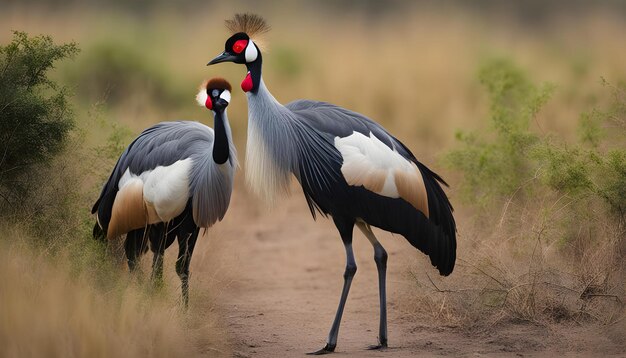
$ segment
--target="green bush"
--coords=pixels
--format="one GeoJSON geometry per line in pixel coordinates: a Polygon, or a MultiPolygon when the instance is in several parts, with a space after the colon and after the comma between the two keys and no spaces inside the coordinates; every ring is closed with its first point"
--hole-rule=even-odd
{"type": "Polygon", "coordinates": [[[626,98],[623,88],[604,83],[611,95],[611,102],[606,109],[594,109],[581,115],[579,123],[579,141],[568,143],[553,135],[540,135],[531,129],[530,123],[549,99],[554,87],[548,84],[534,85],[525,73],[510,61],[498,59],[488,62],[480,71],[480,80],[487,90],[491,104],[490,109],[490,126],[485,133],[471,133],[459,132],[457,136],[461,146],[445,155],[444,160],[451,168],[458,170],[463,174],[461,189],[465,200],[485,206],[500,200],[508,200],[514,195],[531,200],[550,191],[573,198],[581,205],[587,204],[583,200],[601,200],[609,212],[623,223],[626,206],[626,150],[624,144],[626,137],[626,98]]]}
{"type": "Polygon", "coordinates": [[[59,86],[47,77],[48,71],[54,67],[55,62],[75,55],[79,51],[74,43],[59,45],[55,45],[49,36],[30,37],[23,32],[15,32],[12,42],[5,46],[0,46],[0,194],[4,202],[2,208],[11,208],[23,200],[28,193],[33,176],[37,175],[35,167],[51,160],[58,152],[62,150],[73,124],[73,115],[68,102],[68,90],[59,86]]]}
{"type": "Polygon", "coordinates": [[[464,173],[464,180],[461,187],[465,199],[485,205],[495,197],[512,195],[536,170],[536,163],[529,161],[528,156],[532,149],[540,140],[537,134],[530,130],[531,121],[551,95],[554,86],[547,84],[534,86],[523,71],[507,60],[500,59],[489,62],[480,70],[479,77],[481,82],[486,88],[491,102],[490,111],[490,134],[482,136],[476,133],[467,133],[459,131],[456,136],[461,143],[461,147],[448,153],[445,158],[448,165],[464,173]]]}
{"type": "MultiPolygon", "coordinates": [[[[433,283],[438,293],[450,292],[453,302],[451,307],[472,321],[510,319],[537,322],[593,322],[610,325],[624,319],[624,296],[626,221],[626,95],[624,86],[613,86],[604,81],[604,87],[593,97],[598,99],[595,107],[579,115],[578,138],[566,140],[554,133],[548,134],[533,130],[534,120],[555,89],[550,85],[534,85],[524,72],[510,61],[501,59],[487,62],[479,72],[482,85],[486,88],[490,102],[489,125],[484,131],[458,134],[459,146],[445,155],[445,163],[462,174],[461,197],[470,203],[478,214],[472,217],[478,225],[466,224],[460,234],[463,239],[459,253],[459,269],[464,275],[456,288],[442,291],[433,283]]],[[[444,296],[431,304],[440,307],[451,302],[444,296]]]]}

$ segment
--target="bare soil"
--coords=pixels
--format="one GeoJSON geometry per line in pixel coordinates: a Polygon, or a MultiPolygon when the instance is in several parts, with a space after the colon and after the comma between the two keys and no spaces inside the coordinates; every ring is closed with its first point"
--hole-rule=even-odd
{"type": "MultiPolygon", "coordinates": [[[[214,348],[198,347],[201,354],[243,357],[298,357],[323,347],[337,306],[342,285],[345,255],[341,241],[331,221],[324,218],[312,219],[302,195],[296,190],[272,210],[265,208],[243,189],[242,183],[238,182],[228,216],[199,241],[192,264],[191,289],[191,316],[213,311],[221,317],[221,332],[212,332],[227,337],[223,347],[214,348]],[[208,300],[206,290],[211,290],[208,300]]],[[[388,270],[388,284],[389,348],[384,351],[368,351],[365,347],[377,343],[378,317],[378,297],[377,276],[371,245],[359,231],[355,229],[354,247],[358,268],[347,303],[340,330],[336,355],[362,357],[468,356],[475,357],[542,357],[560,355],[585,357],[596,356],[626,356],[626,350],[623,338],[626,328],[623,323],[613,327],[583,326],[564,324],[548,326],[523,322],[500,322],[495,326],[470,328],[439,323],[415,313],[411,292],[415,292],[415,283],[408,273],[409,267],[419,267],[436,274],[423,255],[414,249],[401,237],[377,230],[376,235],[389,253],[388,270]]]]}

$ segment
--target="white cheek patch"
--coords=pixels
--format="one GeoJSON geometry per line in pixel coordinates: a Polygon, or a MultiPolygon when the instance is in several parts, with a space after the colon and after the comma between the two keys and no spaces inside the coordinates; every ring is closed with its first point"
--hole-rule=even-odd
{"type": "Polygon", "coordinates": [[[220,96],[220,98],[224,100],[228,103],[230,103],[231,97],[230,91],[226,90],[224,90],[220,96]]]}
{"type": "Polygon", "coordinates": [[[247,63],[249,63],[253,62],[257,59],[258,55],[258,51],[256,47],[256,46],[252,40],[250,40],[247,47],[246,46],[245,54],[245,58],[247,63]]]}
{"type": "Polygon", "coordinates": [[[201,89],[197,94],[196,96],[196,100],[197,102],[200,106],[204,107],[208,98],[208,94],[207,94],[205,89],[201,89]]]}

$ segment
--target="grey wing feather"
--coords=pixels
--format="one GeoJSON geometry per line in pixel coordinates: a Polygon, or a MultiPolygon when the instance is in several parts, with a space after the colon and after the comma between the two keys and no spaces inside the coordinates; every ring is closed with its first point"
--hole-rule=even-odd
{"type": "Polygon", "coordinates": [[[206,228],[211,226],[217,221],[221,221],[227,210],[229,205],[234,182],[234,173],[238,165],[236,149],[233,144],[231,131],[228,120],[224,116],[224,121],[230,148],[229,159],[226,163],[220,165],[216,163],[211,159],[210,154],[195,160],[191,175],[191,185],[193,196],[193,212],[195,224],[201,227],[206,228]]]}
{"type": "Polygon", "coordinates": [[[456,224],[452,214],[453,208],[441,186],[447,184],[441,177],[416,159],[412,152],[402,143],[374,121],[358,113],[328,103],[308,100],[298,100],[290,103],[286,106],[302,120],[308,123],[319,131],[328,133],[334,136],[344,137],[350,135],[355,131],[368,136],[372,133],[390,148],[395,150],[404,157],[412,161],[416,164],[423,176],[427,192],[431,219],[444,230],[449,237],[454,238],[456,233],[456,224]]]}
{"type": "MultiPolygon", "coordinates": [[[[118,188],[119,181],[127,169],[134,174],[139,174],[160,166],[168,166],[179,160],[192,158],[193,162],[192,171],[190,177],[190,194],[201,198],[193,205],[198,205],[207,201],[205,197],[210,196],[217,192],[217,196],[224,196],[217,188],[211,187],[211,180],[207,178],[207,173],[217,177],[216,182],[224,181],[211,165],[216,166],[210,157],[214,139],[214,134],[212,129],[198,122],[186,121],[178,121],[176,122],[162,122],[143,131],[128,147],[119,158],[108,180],[103,187],[100,197],[92,209],[92,213],[98,212],[98,219],[102,227],[106,230],[110,219],[111,211],[118,188]]],[[[224,214],[213,214],[209,211],[203,211],[196,221],[202,227],[206,227],[215,222],[214,217],[222,218],[224,214]]],[[[230,166],[236,165],[236,158],[226,164],[230,166]]]]}
{"type": "Polygon", "coordinates": [[[386,145],[392,149],[398,150],[398,152],[408,158],[405,152],[404,146],[381,126],[369,118],[359,113],[325,102],[306,100],[298,100],[290,103],[286,106],[304,120],[319,130],[339,137],[345,137],[350,135],[354,132],[359,132],[368,137],[372,133],[386,145]]]}

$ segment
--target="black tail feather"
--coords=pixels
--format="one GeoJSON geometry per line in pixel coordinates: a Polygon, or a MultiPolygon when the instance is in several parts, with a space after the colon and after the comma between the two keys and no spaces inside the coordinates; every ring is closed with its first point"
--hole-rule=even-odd
{"type": "Polygon", "coordinates": [[[432,261],[437,261],[437,266],[442,275],[448,275],[453,271],[456,258],[456,224],[453,215],[453,208],[447,196],[439,183],[446,185],[448,184],[437,174],[422,164],[417,162],[418,167],[422,173],[428,197],[429,209],[429,220],[431,223],[430,236],[431,240],[437,240],[436,248],[433,252],[429,252],[432,261]]]}
{"type": "Polygon", "coordinates": [[[444,276],[451,274],[454,268],[456,259],[456,240],[455,236],[450,237],[440,226],[435,225],[419,211],[419,219],[411,221],[414,225],[403,235],[411,245],[429,256],[431,264],[438,269],[439,273],[444,276]]]}

